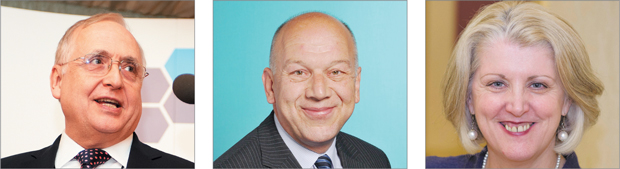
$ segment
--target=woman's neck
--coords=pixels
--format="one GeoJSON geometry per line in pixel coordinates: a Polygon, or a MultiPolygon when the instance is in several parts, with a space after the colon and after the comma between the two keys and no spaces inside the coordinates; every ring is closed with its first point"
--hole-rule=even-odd
{"type": "MultiPolygon", "coordinates": [[[[553,149],[547,150],[542,153],[538,155],[533,156],[527,160],[521,161],[515,161],[508,159],[500,152],[496,152],[488,149],[489,154],[487,159],[486,168],[556,168],[557,158],[558,154],[553,151],[553,149]]],[[[559,167],[560,169],[566,161],[562,155],[559,167]]]]}

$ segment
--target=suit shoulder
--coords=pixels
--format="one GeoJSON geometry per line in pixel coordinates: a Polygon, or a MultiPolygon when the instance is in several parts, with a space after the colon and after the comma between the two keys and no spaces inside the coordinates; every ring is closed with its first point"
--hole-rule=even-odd
{"type": "MultiPolygon", "coordinates": [[[[159,168],[194,168],[194,163],[190,161],[174,155],[161,151],[143,143],[141,143],[143,147],[142,148],[145,153],[152,155],[159,154],[157,155],[161,155],[155,158],[157,159],[148,160],[151,166],[147,167],[150,168],[156,167],[159,168]]],[[[131,154],[130,156],[130,161],[131,159],[131,154]]]]}
{"type": "Polygon", "coordinates": [[[39,154],[39,152],[43,151],[48,148],[51,146],[49,146],[38,150],[32,151],[18,154],[3,158],[0,161],[1,165],[0,168],[26,168],[33,167],[34,162],[37,158],[35,154],[39,154]]]}
{"type": "Polygon", "coordinates": [[[261,159],[261,155],[259,139],[258,134],[258,128],[256,128],[249,133],[214,161],[213,167],[216,168],[260,168],[264,167],[260,163],[261,159]]]}
{"type": "Polygon", "coordinates": [[[361,153],[376,154],[380,154],[384,156],[385,156],[385,154],[382,150],[371,144],[367,142],[349,134],[342,132],[341,131],[338,135],[337,139],[341,139],[343,141],[340,143],[351,144],[346,146],[353,146],[357,148],[361,153]]]}
{"type": "Polygon", "coordinates": [[[337,144],[339,143],[343,145],[337,145],[337,147],[344,147],[342,148],[338,148],[339,152],[342,149],[348,149],[349,153],[356,154],[360,161],[364,161],[364,163],[368,162],[370,164],[377,165],[379,166],[373,166],[373,168],[379,167],[380,168],[391,168],[389,161],[386,154],[382,150],[371,144],[347,133],[341,132],[337,136],[337,144]]]}

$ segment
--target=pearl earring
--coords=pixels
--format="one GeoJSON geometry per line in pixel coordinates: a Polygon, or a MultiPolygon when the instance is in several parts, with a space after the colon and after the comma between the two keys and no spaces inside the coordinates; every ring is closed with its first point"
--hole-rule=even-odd
{"type": "Polygon", "coordinates": [[[472,115],[472,124],[470,129],[468,133],[468,135],[469,139],[473,141],[474,140],[476,140],[477,136],[477,132],[475,130],[474,126],[475,120],[475,116],[472,115]]]}
{"type": "Polygon", "coordinates": [[[565,123],[566,117],[564,116],[562,116],[562,119],[560,124],[561,126],[561,128],[557,135],[557,137],[561,142],[562,140],[562,142],[568,138],[568,134],[565,129],[565,123]]]}

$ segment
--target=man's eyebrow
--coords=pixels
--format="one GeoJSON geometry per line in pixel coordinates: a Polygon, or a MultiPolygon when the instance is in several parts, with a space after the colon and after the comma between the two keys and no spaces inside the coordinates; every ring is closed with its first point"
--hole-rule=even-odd
{"type": "MultiPolygon", "coordinates": [[[[111,58],[112,58],[112,54],[109,52],[105,50],[101,49],[96,49],[94,50],[93,50],[92,54],[97,54],[107,56],[111,58]]],[[[127,56],[121,56],[120,59],[121,60],[125,61],[136,62],[136,58],[130,55],[125,55],[127,56]]]]}
{"type": "Polygon", "coordinates": [[[137,63],[135,57],[131,56],[132,55],[128,55],[126,56],[122,56],[120,59],[124,61],[135,62],[137,63]]]}
{"type": "Polygon", "coordinates": [[[96,54],[108,56],[111,54],[105,50],[101,49],[95,49],[97,50],[92,50],[94,51],[90,53],[96,54]]]}

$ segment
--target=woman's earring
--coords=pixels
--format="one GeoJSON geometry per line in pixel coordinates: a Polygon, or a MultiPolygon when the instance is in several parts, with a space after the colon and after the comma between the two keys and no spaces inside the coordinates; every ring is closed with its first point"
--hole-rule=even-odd
{"type": "Polygon", "coordinates": [[[561,128],[557,135],[557,137],[561,142],[562,140],[562,142],[568,138],[568,134],[565,129],[565,123],[566,117],[564,116],[562,116],[562,119],[560,124],[561,126],[561,128]]]}
{"type": "Polygon", "coordinates": [[[472,124],[470,129],[468,133],[468,135],[469,139],[473,141],[474,139],[475,141],[477,137],[477,133],[474,127],[475,120],[475,116],[472,115],[472,124]]]}

